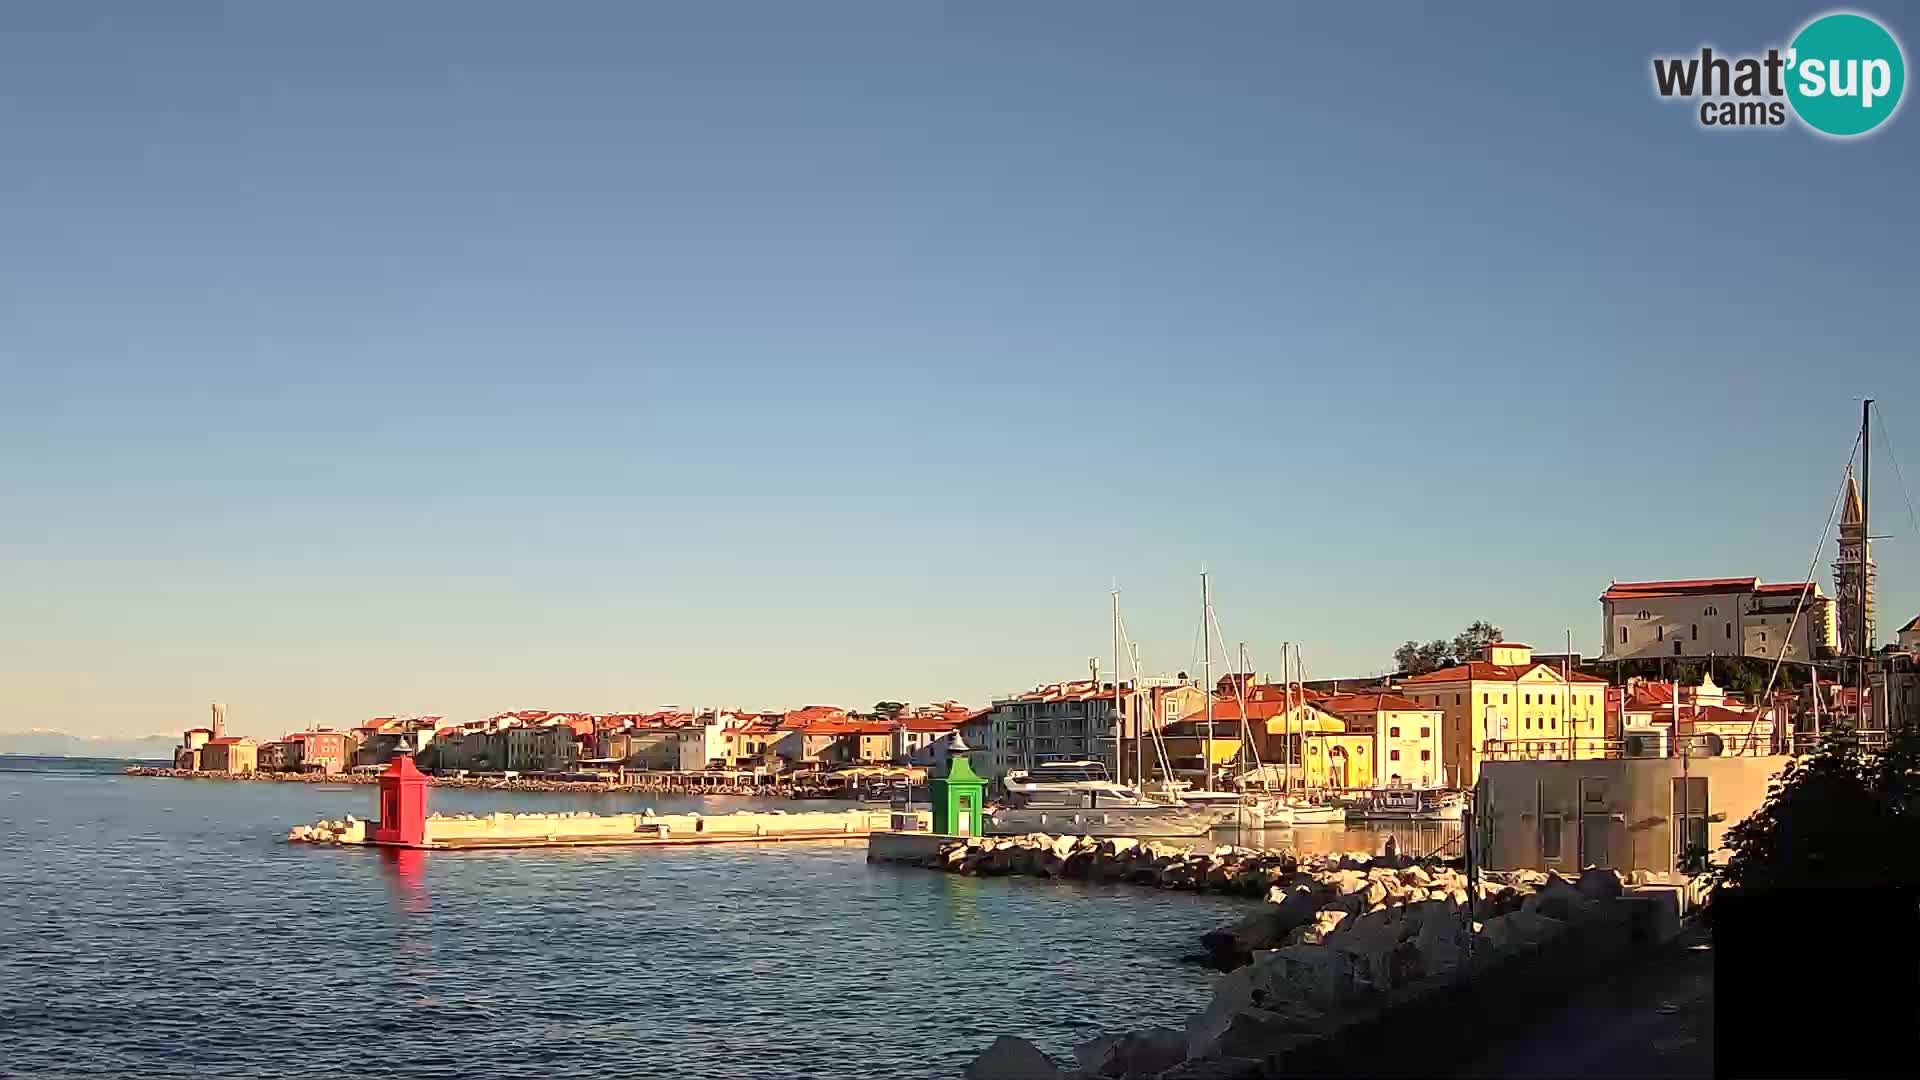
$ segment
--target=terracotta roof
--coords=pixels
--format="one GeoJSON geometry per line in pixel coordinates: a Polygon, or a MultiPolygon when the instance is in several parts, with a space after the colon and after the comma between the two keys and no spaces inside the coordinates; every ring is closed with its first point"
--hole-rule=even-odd
{"type": "Polygon", "coordinates": [[[1112,683],[1097,683],[1091,680],[1076,680],[1039,686],[1010,700],[1029,702],[1087,701],[1114,697],[1115,691],[1112,683]]]}
{"type": "Polygon", "coordinates": [[[847,715],[847,710],[838,706],[810,705],[799,709],[791,710],[783,714],[780,727],[787,729],[805,728],[814,722],[833,719],[844,719],[847,715]]]}
{"type": "MultiPolygon", "coordinates": [[[[1470,680],[1497,682],[1513,682],[1537,668],[1544,668],[1557,676],[1558,672],[1550,665],[1538,662],[1531,662],[1521,665],[1498,665],[1482,661],[1474,661],[1407,678],[1403,682],[1408,685],[1457,682],[1470,680]]],[[[1573,683],[1605,683],[1606,679],[1572,671],[1569,681],[1573,683]]]]}
{"type": "Polygon", "coordinates": [[[912,718],[900,722],[904,730],[916,732],[948,732],[956,729],[960,721],[928,718],[912,718]]]}
{"type": "Polygon", "coordinates": [[[1723,723],[1751,723],[1757,719],[1766,723],[1770,718],[1764,715],[1761,710],[1741,710],[1728,708],[1721,706],[1706,706],[1697,710],[1694,720],[1699,721],[1723,723]]]}
{"type": "Polygon", "coordinates": [[[801,729],[805,735],[880,735],[891,734],[893,726],[890,722],[878,721],[835,720],[830,719],[817,721],[801,729]]]}
{"type": "Polygon", "coordinates": [[[1423,705],[1392,693],[1353,693],[1331,696],[1317,703],[1318,707],[1332,713],[1374,713],[1382,711],[1412,711],[1435,712],[1440,711],[1437,707],[1423,705]]]}
{"type": "Polygon", "coordinates": [[[1899,628],[1897,632],[1901,633],[1910,632],[1920,628],[1920,616],[1917,616],[1906,624],[1899,628]]]}
{"type": "Polygon", "coordinates": [[[1641,599],[1747,591],[1753,591],[1758,583],[1757,577],[1691,579],[1638,582],[1613,582],[1600,598],[1603,601],[1641,599]]]}
{"type": "MultiPolygon", "coordinates": [[[[213,729],[204,727],[196,727],[185,730],[184,734],[204,733],[211,735],[213,729]]],[[[1920,619],[1915,620],[1920,622],[1920,619]]]]}
{"type": "Polygon", "coordinates": [[[1774,583],[1757,585],[1754,591],[1760,594],[1798,594],[1810,591],[1818,592],[1819,586],[1814,582],[1801,582],[1797,583],[1774,583]]]}
{"type": "Polygon", "coordinates": [[[244,742],[253,742],[249,737],[240,737],[227,736],[209,740],[208,745],[235,745],[244,742]]]}

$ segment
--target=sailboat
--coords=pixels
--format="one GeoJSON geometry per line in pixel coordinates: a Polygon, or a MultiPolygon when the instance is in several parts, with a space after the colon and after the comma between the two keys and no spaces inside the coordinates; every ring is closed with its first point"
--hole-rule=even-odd
{"type": "Polygon", "coordinates": [[[1345,824],[1346,808],[1336,802],[1312,797],[1303,790],[1295,791],[1292,728],[1295,707],[1294,684],[1302,670],[1297,643],[1282,643],[1282,680],[1285,699],[1282,713],[1283,745],[1286,749],[1281,793],[1273,793],[1270,788],[1265,797],[1256,801],[1251,814],[1266,827],[1322,826],[1345,824]]]}

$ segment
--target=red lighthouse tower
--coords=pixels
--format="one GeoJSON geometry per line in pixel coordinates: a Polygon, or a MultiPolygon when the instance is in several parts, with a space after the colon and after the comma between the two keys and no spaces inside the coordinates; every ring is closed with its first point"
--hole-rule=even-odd
{"type": "Polygon", "coordinates": [[[411,755],[396,756],[378,779],[379,793],[379,820],[369,837],[372,843],[421,848],[425,843],[426,794],[430,779],[413,764],[411,755]]]}

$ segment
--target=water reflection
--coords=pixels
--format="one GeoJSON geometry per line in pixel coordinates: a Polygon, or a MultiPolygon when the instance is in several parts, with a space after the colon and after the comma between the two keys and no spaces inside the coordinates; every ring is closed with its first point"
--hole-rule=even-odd
{"type": "Polygon", "coordinates": [[[400,910],[408,914],[427,914],[430,910],[430,900],[425,877],[425,852],[417,849],[382,847],[379,851],[381,866],[391,896],[400,910]]]}
{"type": "Polygon", "coordinates": [[[958,875],[941,875],[940,880],[943,885],[942,900],[952,925],[969,929],[978,929],[982,924],[978,903],[979,879],[958,875]]]}

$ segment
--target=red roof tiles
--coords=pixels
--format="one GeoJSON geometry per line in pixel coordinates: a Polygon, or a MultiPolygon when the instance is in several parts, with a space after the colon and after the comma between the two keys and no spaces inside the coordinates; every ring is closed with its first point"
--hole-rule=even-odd
{"type": "Polygon", "coordinates": [[[1417,711],[1434,712],[1439,711],[1437,707],[1423,705],[1395,694],[1378,692],[1374,693],[1354,693],[1331,696],[1315,704],[1320,708],[1331,713],[1373,713],[1383,711],[1417,711]]]}
{"type": "MultiPolygon", "coordinates": [[[[1456,682],[1470,680],[1501,682],[1515,681],[1537,668],[1544,668],[1557,675],[1557,671],[1550,665],[1532,662],[1522,665],[1498,665],[1482,661],[1473,661],[1468,663],[1406,678],[1403,682],[1408,685],[1456,682]]],[[[1573,671],[1569,681],[1575,683],[1605,683],[1606,679],[1573,671]]]]}
{"type": "Polygon", "coordinates": [[[1625,600],[1752,591],[1758,583],[1757,577],[1741,577],[1714,579],[1692,579],[1638,582],[1613,582],[1600,598],[1602,601],[1625,600]]]}

